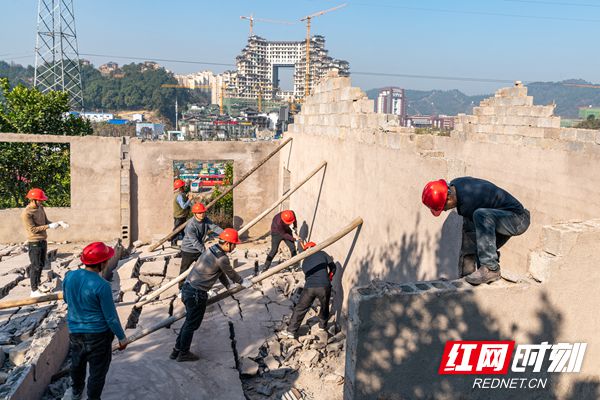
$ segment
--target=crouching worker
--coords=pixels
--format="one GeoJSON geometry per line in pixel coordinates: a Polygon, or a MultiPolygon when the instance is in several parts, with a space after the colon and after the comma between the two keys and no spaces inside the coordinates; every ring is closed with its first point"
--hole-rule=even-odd
{"type": "Polygon", "coordinates": [[[177,338],[175,346],[170,355],[170,359],[175,359],[179,362],[188,361],[195,361],[200,358],[190,351],[191,344],[194,333],[200,326],[207,306],[208,292],[223,273],[234,282],[246,288],[252,286],[252,281],[248,279],[242,279],[238,273],[232,268],[227,254],[234,250],[239,241],[238,233],[235,229],[227,228],[219,236],[219,243],[212,246],[199,257],[181,289],[183,302],[186,310],[186,318],[177,338]]]}
{"type": "MultiPolygon", "coordinates": [[[[300,299],[295,307],[287,330],[280,332],[284,337],[291,338],[296,338],[300,327],[304,318],[312,305],[314,300],[318,298],[320,305],[320,310],[318,315],[320,331],[325,331],[327,327],[327,322],[329,318],[329,310],[331,291],[331,282],[336,271],[336,267],[330,255],[321,250],[305,258],[302,263],[302,267],[305,277],[305,284],[300,299]]],[[[308,242],[302,246],[305,251],[317,245],[313,242],[308,242]]]]}
{"type": "Polygon", "coordinates": [[[87,398],[91,400],[100,399],[112,356],[112,342],[116,334],[119,341],[119,350],[124,350],[127,345],[127,340],[118,317],[112,295],[111,285],[100,276],[100,272],[107,266],[109,260],[115,254],[114,249],[101,242],[94,242],[84,248],[80,258],[85,268],[72,271],[66,274],[63,285],[63,292],[65,301],[68,305],[67,321],[70,334],[71,375],[73,399],[77,400],[82,398],[83,391],[85,384],[86,370],[89,363],[89,377],[87,383],[87,398]]]}
{"type": "Polygon", "coordinates": [[[263,266],[263,271],[268,270],[279,248],[281,241],[284,241],[291,253],[291,257],[297,256],[295,239],[298,239],[297,230],[297,220],[294,211],[290,210],[285,210],[275,215],[272,221],[271,230],[271,248],[268,254],[264,265],[263,266]]]}

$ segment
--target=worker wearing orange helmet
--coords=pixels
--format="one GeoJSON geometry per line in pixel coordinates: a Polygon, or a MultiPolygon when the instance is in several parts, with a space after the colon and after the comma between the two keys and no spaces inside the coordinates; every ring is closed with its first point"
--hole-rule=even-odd
{"type": "MultiPolygon", "coordinates": [[[[336,271],[336,266],[331,256],[324,251],[320,250],[306,257],[302,262],[302,267],[305,277],[305,283],[300,298],[293,311],[287,330],[282,331],[281,335],[288,338],[295,338],[303,320],[315,299],[319,299],[320,307],[318,316],[319,320],[319,331],[326,332],[330,304],[331,290],[331,282],[336,271]]],[[[302,249],[306,251],[316,246],[314,242],[302,243],[302,249]]]]}
{"type": "MultiPolygon", "coordinates": [[[[192,194],[190,193],[186,196],[184,192],[186,184],[182,179],[176,179],[173,184],[174,195],[173,200],[173,207],[174,229],[186,222],[189,216],[191,203],[192,194]]],[[[171,242],[172,247],[176,246],[178,240],[182,240],[184,236],[184,232],[179,232],[178,234],[172,237],[171,242]]]]}
{"type": "MultiPolygon", "coordinates": [[[[192,263],[196,261],[205,250],[205,241],[209,234],[219,235],[223,232],[222,228],[212,222],[206,215],[206,208],[202,203],[197,203],[192,206],[191,210],[194,216],[188,223],[184,230],[184,236],[181,247],[181,253],[182,259],[180,269],[180,274],[187,270],[192,263]]],[[[180,282],[180,289],[183,285],[183,282],[180,282]]]]}
{"type": "Polygon", "coordinates": [[[268,254],[264,265],[263,266],[263,271],[266,271],[270,266],[279,248],[281,241],[283,241],[288,247],[293,258],[297,254],[296,249],[295,240],[298,239],[297,230],[297,220],[294,211],[290,210],[284,210],[274,216],[271,226],[271,248],[268,254]]]}
{"type": "MultiPolygon", "coordinates": [[[[203,318],[208,299],[208,293],[217,280],[226,276],[234,282],[246,288],[252,286],[252,281],[248,279],[243,279],[232,267],[227,254],[235,249],[236,245],[240,243],[238,233],[235,229],[227,228],[219,236],[219,242],[201,254],[187,278],[181,290],[182,298],[186,311],[186,318],[177,338],[176,343],[169,357],[179,362],[199,360],[198,356],[190,351],[194,332],[199,328],[203,318]]],[[[224,286],[229,287],[228,282],[225,277],[224,286]]]]}
{"type": "Polygon", "coordinates": [[[459,261],[459,274],[468,282],[473,285],[493,282],[501,278],[498,249],[504,245],[511,237],[523,234],[528,228],[530,224],[530,214],[517,199],[505,190],[486,180],[470,177],[461,177],[453,180],[449,183],[442,179],[430,182],[425,187],[422,194],[422,201],[430,210],[434,216],[439,216],[441,212],[456,208],[458,214],[463,217],[462,240],[459,261]]]}
{"type": "Polygon", "coordinates": [[[43,295],[39,290],[41,279],[41,273],[46,263],[47,249],[47,229],[68,228],[69,225],[63,221],[55,222],[49,222],[42,203],[49,199],[41,188],[33,188],[27,193],[26,197],[29,201],[22,214],[22,219],[28,238],[28,250],[30,261],[29,271],[31,288],[31,297],[37,297],[43,295]]]}
{"type": "Polygon", "coordinates": [[[115,254],[114,249],[101,242],[94,242],[85,247],[79,257],[85,268],[70,271],[66,274],[63,285],[63,295],[68,307],[67,320],[69,331],[69,346],[71,362],[72,399],[81,399],[85,385],[86,371],[89,363],[89,377],[87,383],[87,399],[100,399],[111,360],[112,348],[112,342],[116,334],[119,344],[119,349],[124,350],[127,345],[127,339],[120,322],[113,299],[111,285],[99,275],[107,266],[109,261],[115,254]]]}

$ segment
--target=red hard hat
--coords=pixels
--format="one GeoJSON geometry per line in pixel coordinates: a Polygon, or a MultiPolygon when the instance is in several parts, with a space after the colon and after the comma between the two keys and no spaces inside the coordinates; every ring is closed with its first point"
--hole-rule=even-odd
{"type": "Polygon", "coordinates": [[[283,210],[281,214],[281,218],[283,222],[289,225],[290,224],[291,224],[296,220],[294,212],[290,210],[283,210]]]}
{"type": "Polygon", "coordinates": [[[206,211],[206,207],[201,203],[195,203],[192,207],[191,211],[195,214],[198,213],[205,213],[206,211]]]}
{"type": "Polygon", "coordinates": [[[241,243],[239,239],[238,231],[232,228],[227,228],[219,235],[219,239],[220,239],[227,242],[235,244],[239,244],[241,243]]]}
{"type": "Polygon", "coordinates": [[[106,245],[102,242],[94,242],[85,247],[82,252],[80,258],[83,264],[88,265],[92,265],[99,264],[112,258],[115,253],[114,249],[106,245]]]}
{"type": "Polygon", "coordinates": [[[33,200],[44,201],[48,200],[48,199],[43,190],[38,188],[33,188],[28,191],[28,192],[26,196],[27,199],[33,200]]]}
{"type": "Polygon", "coordinates": [[[309,242],[308,242],[303,245],[303,249],[306,250],[312,247],[315,247],[316,245],[317,244],[311,241],[309,242]]]}
{"type": "Polygon", "coordinates": [[[176,181],[175,179],[173,186],[174,190],[178,189],[185,186],[185,182],[183,180],[179,179],[177,179],[176,181]]]}
{"type": "Polygon", "coordinates": [[[430,209],[431,213],[435,216],[439,216],[444,209],[446,203],[448,192],[448,186],[445,180],[441,179],[436,181],[432,181],[426,184],[423,190],[422,197],[422,202],[430,209]]]}

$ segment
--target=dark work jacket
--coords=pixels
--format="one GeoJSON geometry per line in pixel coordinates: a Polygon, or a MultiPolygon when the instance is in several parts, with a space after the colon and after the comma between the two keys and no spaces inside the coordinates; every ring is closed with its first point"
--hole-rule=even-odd
{"type": "Polygon", "coordinates": [[[457,201],[457,210],[458,214],[472,221],[474,212],[478,209],[483,208],[510,211],[514,212],[518,214],[524,211],[523,205],[514,197],[511,194],[488,181],[481,179],[469,177],[461,177],[453,180],[448,184],[456,188],[457,201]]]}
{"type": "Polygon", "coordinates": [[[335,273],[336,267],[331,257],[325,252],[321,250],[305,258],[302,263],[302,269],[305,275],[305,288],[326,287],[330,287],[331,283],[329,279],[329,272],[335,273]]]}
{"type": "Polygon", "coordinates": [[[241,284],[242,280],[240,276],[233,268],[226,253],[221,249],[219,245],[213,245],[198,258],[186,280],[190,285],[196,289],[207,291],[211,289],[218,278],[225,286],[229,286],[223,280],[223,274],[236,283],[241,284]]]}
{"type": "MultiPolygon", "coordinates": [[[[283,239],[294,242],[295,240],[293,236],[293,233],[291,229],[287,224],[282,221],[281,217],[281,213],[277,213],[274,217],[272,221],[271,230],[271,234],[276,233],[283,237],[283,239]]],[[[297,229],[297,220],[293,222],[294,229],[297,229]]]]}

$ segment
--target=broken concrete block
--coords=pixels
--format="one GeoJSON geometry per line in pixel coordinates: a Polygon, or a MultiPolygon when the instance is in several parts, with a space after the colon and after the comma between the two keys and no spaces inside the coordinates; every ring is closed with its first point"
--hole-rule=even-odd
{"type": "Polygon", "coordinates": [[[132,278],[136,272],[138,262],[138,258],[133,258],[126,260],[120,260],[116,270],[116,272],[121,280],[128,279],[132,278]]]}
{"type": "Polygon", "coordinates": [[[570,250],[572,249],[576,242],[580,232],[566,224],[556,224],[558,225],[544,226],[542,232],[542,242],[543,250],[551,254],[558,256],[562,256],[567,255],[570,250]]]}
{"type": "Polygon", "coordinates": [[[3,297],[14,287],[23,279],[23,275],[12,273],[8,274],[0,277],[0,297],[3,297]]]}
{"type": "Polygon", "coordinates": [[[330,338],[329,337],[328,343],[333,343],[345,340],[346,337],[344,333],[342,332],[340,332],[334,336],[330,338]]]}
{"type": "Polygon", "coordinates": [[[139,275],[139,280],[148,285],[152,287],[155,287],[160,285],[163,279],[163,277],[162,276],[148,275],[139,275]]]}
{"type": "Polygon", "coordinates": [[[274,355],[269,354],[268,356],[263,359],[263,360],[265,364],[269,369],[271,371],[276,369],[279,368],[279,362],[272,356],[274,355]]]}
{"type": "Polygon", "coordinates": [[[241,357],[239,360],[239,367],[238,367],[241,375],[251,376],[255,376],[258,372],[259,366],[256,362],[247,357],[241,357]]]}
{"type": "Polygon", "coordinates": [[[311,349],[312,350],[305,351],[300,357],[299,361],[307,367],[311,367],[312,366],[319,360],[320,354],[317,350],[311,349]]]}
{"type": "Polygon", "coordinates": [[[25,363],[25,357],[31,345],[31,339],[23,342],[9,350],[9,359],[15,366],[19,366],[25,363]]]}
{"type": "Polygon", "coordinates": [[[345,343],[341,341],[339,342],[335,342],[330,344],[326,346],[326,350],[330,353],[339,351],[343,349],[344,344],[345,343]]]}
{"type": "Polygon", "coordinates": [[[551,277],[552,271],[557,268],[558,261],[560,261],[560,257],[551,254],[544,251],[534,252],[530,253],[529,262],[529,272],[534,279],[540,282],[546,282],[551,277]]]}
{"type": "Polygon", "coordinates": [[[5,372],[0,372],[0,385],[2,385],[7,381],[9,374],[5,372]]]}
{"type": "Polygon", "coordinates": [[[122,302],[125,303],[133,303],[138,301],[139,297],[136,293],[132,291],[128,291],[123,294],[122,302]]]}
{"type": "Polygon", "coordinates": [[[140,240],[136,240],[138,241],[134,241],[132,245],[133,245],[133,247],[137,249],[138,248],[146,244],[146,243],[140,240]]]}
{"type": "Polygon", "coordinates": [[[154,261],[147,261],[142,264],[140,268],[140,275],[165,275],[165,269],[166,265],[164,259],[160,260],[154,261]]]}
{"type": "Polygon", "coordinates": [[[168,262],[167,268],[165,274],[166,278],[171,279],[175,278],[180,275],[181,259],[182,258],[171,258],[168,262]]]}
{"type": "Polygon", "coordinates": [[[139,280],[135,278],[131,278],[129,279],[125,279],[120,281],[119,289],[123,292],[126,292],[135,290],[135,289],[138,284],[139,280]]]}

